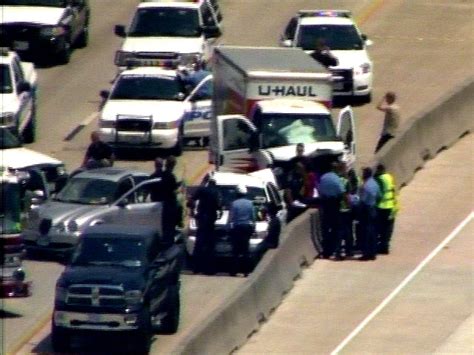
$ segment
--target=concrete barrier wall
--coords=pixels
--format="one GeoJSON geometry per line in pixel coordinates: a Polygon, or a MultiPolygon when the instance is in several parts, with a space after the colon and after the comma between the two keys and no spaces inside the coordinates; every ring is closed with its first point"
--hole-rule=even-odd
{"type": "MultiPolygon", "coordinates": [[[[279,248],[268,252],[251,275],[241,290],[228,299],[185,339],[173,353],[178,354],[227,354],[245,343],[248,338],[281,302],[287,292],[292,288],[294,281],[300,274],[303,267],[313,261],[320,249],[319,236],[319,218],[316,210],[311,210],[300,216],[283,230],[281,242],[279,248]]],[[[422,168],[426,160],[432,158],[442,149],[451,146],[464,134],[474,129],[474,79],[470,79],[442,98],[433,109],[423,112],[409,120],[398,137],[388,142],[379,152],[372,163],[381,162],[385,164],[388,170],[394,174],[399,187],[408,184],[418,169],[422,168]]]]}
{"type": "Polygon", "coordinates": [[[473,131],[474,127],[474,78],[470,78],[440,99],[439,104],[432,108],[413,117],[406,123],[398,137],[388,142],[375,157],[376,161],[383,163],[389,171],[393,173],[399,187],[407,184],[413,177],[416,171],[422,168],[426,160],[433,158],[439,151],[452,145],[464,134],[473,131]]]}

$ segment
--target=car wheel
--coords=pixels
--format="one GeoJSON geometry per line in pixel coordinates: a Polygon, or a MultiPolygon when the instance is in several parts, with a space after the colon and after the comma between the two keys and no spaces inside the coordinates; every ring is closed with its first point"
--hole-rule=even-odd
{"type": "Polygon", "coordinates": [[[150,350],[152,337],[152,331],[151,318],[150,314],[148,310],[146,310],[143,315],[142,323],[138,331],[134,334],[133,345],[134,349],[134,353],[141,354],[148,354],[150,350]]]}
{"type": "Polygon", "coordinates": [[[52,327],[51,338],[52,346],[55,352],[65,353],[69,352],[71,347],[70,344],[70,334],[69,330],[62,327],[60,327],[56,326],[53,321],[52,327]]]}
{"type": "Polygon", "coordinates": [[[64,45],[61,51],[58,56],[58,62],[61,64],[67,64],[70,62],[71,52],[71,44],[69,40],[65,40],[64,45]]]}
{"type": "Polygon", "coordinates": [[[180,306],[179,285],[174,285],[170,287],[169,292],[167,312],[166,316],[161,320],[161,324],[158,331],[162,334],[173,334],[177,332],[179,326],[180,314],[180,306]]]}
{"type": "Polygon", "coordinates": [[[77,40],[77,44],[76,44],[78,48],[83,48],[87,47],[89,39],[89,28],[87,23],[79,36],[77,40]]]}
{"type": "Polygon", "coordinates": [[[29,121],[23,132],[22,137],[24,142],[27,143],[32,143],[35,141],[36,121],[36,117],[35,108],[33,108],[33,111],[29,121]]]}

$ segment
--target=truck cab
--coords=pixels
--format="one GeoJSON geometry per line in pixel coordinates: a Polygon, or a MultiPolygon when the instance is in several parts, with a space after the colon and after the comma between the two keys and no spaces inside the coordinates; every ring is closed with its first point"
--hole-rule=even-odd
{"type": "Polygon", "coordinates": [[[291,158],[295,156],[295,148],[298,143],[304,143],[307,155],[315,162],[314,166],[318,173],[326,172],[330,161],[341,159],[350,166],[354,164],[356,149],[354,116],[351,107],[347,106],[340,111],[336,125],[334,125],[331,113],[325,105],[313,101],[294,99],[276,99],[256,102],[249,117],[241,115],[225,115],[217,116],[217,155],[215,159],[219,170],[239,172],[249,172],[271,167],[278,179],[286,169],[291,158]]]}

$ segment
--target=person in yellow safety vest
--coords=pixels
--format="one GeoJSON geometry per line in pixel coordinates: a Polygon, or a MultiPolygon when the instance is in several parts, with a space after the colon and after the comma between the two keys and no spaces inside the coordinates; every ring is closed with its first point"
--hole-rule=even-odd
{"type": "Polygon", "coordinates": [[[390,248],[390,243],[393,232],[396,215],[399,209],[397,192],[394,178],[390,173],[386,172],[386,167],[382,164],[378,164],[376,168],[375,178],[378,183],[382,193],[382,197],[380,201],[377,205],[377,230],[378,254],[389,254],[390,248]]]}

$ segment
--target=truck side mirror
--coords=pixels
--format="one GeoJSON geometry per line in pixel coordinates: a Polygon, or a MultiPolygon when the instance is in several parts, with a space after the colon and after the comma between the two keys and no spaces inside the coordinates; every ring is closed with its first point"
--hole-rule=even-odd
{"type": "Polygon", "coordinates": [[[114,30],[115,35],[122,38],[126,37],[125,25],[115,25],[114,30]]]}
{"type": "Polygon", "coordinates": [[[108,90],[101,90],[99,94],[100,97],[104,100],[106,100],[110,94],[110,91],[108,90]]]}

